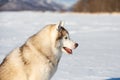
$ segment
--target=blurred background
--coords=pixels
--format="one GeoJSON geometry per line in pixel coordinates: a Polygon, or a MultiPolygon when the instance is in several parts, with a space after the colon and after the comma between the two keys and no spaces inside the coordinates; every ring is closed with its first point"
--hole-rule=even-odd
{"type": "Polygon", "coordinates": [[[27,10],[36,11],[55,11],[64,12],[68,11],[77,12],[119,12],[120,10],[120,0],[0,0],[0,11],[21,11],[25,10],[29,11],[27,10]]]}

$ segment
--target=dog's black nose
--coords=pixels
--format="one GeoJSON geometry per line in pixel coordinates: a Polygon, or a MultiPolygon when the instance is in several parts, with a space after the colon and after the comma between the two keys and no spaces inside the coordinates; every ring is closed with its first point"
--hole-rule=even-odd
{"type": "Polygon", "coordinates": [[[75,48],[79,47],[78,46],[78,43],[75,43],[75,48]]]}

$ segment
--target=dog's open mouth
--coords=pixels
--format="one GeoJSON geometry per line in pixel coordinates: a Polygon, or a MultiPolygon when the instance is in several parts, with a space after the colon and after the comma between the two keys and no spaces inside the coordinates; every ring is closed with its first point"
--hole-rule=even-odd
{"type": "Polygon", "coordinates": [[[67,53],[72,54],[72,50],[70,48],[64,47],[63,48],[67,53]]]}

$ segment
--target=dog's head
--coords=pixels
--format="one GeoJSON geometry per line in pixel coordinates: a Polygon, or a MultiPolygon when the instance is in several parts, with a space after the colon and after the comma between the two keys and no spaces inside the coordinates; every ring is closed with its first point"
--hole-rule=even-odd
{"type": "Polygon", "coordinates": [[[69,33],[64,27],[63,28],[64,24],[65,23],[61,22],[57,24],[56,25],[56,29],[58,34],[57,35],[57,40],[56,38],[57,44],[57,45],[61,50],[61,51],[65,53],[72,54],[72,49],[74,49],[78,47],[78,43],[74,42],[70,39],[69,33]]]}
{"type": "Polygon", "coordinates": [[[42,29],[36,34],[30,38],[31,43],[35,46],[33,47],[35,47],[40,51],[45,53],[43,54],[55,53],[55,54],[60,52],[69,53],[67,54],[72,54],[72,49],[74,49],[78,47],[78,43],[73,42],[70,38],[68,31],[64,28],[64,24],[65,23],[61,22],[57,24],[52,24],[48,25],[42,29]]]}

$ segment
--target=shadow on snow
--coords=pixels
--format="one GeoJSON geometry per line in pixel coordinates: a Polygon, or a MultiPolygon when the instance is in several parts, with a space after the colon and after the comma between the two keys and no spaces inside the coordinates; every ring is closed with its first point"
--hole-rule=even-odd
{"type": "Polygon", "coordinates": [[[105,79],[108,80],[120,80],[120,78],[111,78],[109,79],[105,79]]]}

